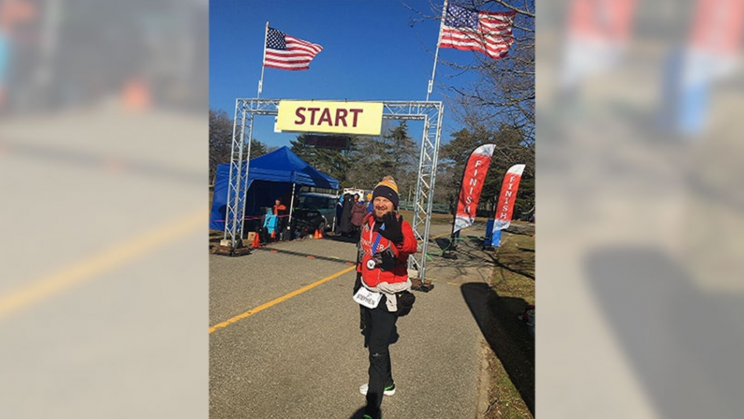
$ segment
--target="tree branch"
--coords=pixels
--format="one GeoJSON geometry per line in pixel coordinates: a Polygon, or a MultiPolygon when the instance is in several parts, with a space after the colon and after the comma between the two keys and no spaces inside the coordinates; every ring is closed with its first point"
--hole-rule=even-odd
{"type": "Polygon", "coordinates": [[[536,18],[534,12],[527,10],[527,6],[528,6],[526,1],[524,2],[525,6],[523,10],[514,6],[502,0],[491,0],[488,2],[499,4],[522,15],[527,16],[532,18],[536,18]]]}

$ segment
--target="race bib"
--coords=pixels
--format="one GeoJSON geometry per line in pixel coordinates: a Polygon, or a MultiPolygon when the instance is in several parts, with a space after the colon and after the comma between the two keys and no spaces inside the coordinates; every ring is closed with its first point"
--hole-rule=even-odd
{"type": "Polygon", "coordinates": [[[362,305],[371,309],[376,308],[379,303],[381,299],[382,295],[381,293],[373,292],[362,286],[353,297],[354,301],[362,305]]]}

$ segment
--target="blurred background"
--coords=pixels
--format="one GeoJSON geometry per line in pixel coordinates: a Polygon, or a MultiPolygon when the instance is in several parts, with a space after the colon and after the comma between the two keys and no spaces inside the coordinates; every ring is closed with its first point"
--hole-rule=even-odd
{"type": "Polygon", "coordinates": [[[208,87],[201,79],[207,70],[207,39],[199,39],[206,29],[207,1],[181,1],[167,0],[120,2],[81,0],[3,0],[0,26],[2,47],[3,112],[7,115],[57,110],[94,104],[111,95],[120,96],[131,105],[137,100],[154,106],[182,110],[198,110],[208,93],[208,87]]]}
{"type": "Polygon", "coordinates": [[[744,329],[741,324],[744,287],[741,277],[744,250],[743,190],[735,185],[742,180],[742,120],[744,76],[741,65],[744,1],[734,0],[646,1],[637,0],[538,1],[537,130],[538,206],[537,298],[541,322],[537,327],[537,411],[549,417],[575,417],[598,413],[601,417],[648,418],[738,417],[744,406],[742,368],[737,356],[744,348],[744,329]]]}
{"type": "Polygon", "coordinates": [[[208,304],[207,229],[208,1],[0,0],[0,176],[3,194],[0,225],[3,248],[0,258],[0,389],[0,418],[67,417],[71,418],[202,417],[208,416],[208,304]]]}

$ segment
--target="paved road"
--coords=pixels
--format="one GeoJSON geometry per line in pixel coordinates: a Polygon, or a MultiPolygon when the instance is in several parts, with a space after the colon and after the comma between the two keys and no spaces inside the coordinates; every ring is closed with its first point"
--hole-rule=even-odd
{"type": "Polygon", "coordinates": [[[207,256],[204,251],[207,213],[204,189],[206,124],[199,118],[161,112],[121,114],[117,108],[97,108],[52,114],[42,111],[26,118],[3,119],[0,129],[0,181],[3,193],[0,227],[5,244],[0,259],[0,400],[0,417],[18,419],[48,417],[63,418],[204,418],[207,412],[207,291],[207,256]]]}
{"type": "MultiPolygon", "coordinates": [[[[355,244],[327,239],[276,243],[273,247],[278,253],[265,249],[243,257],[210,256],[210,326],[221,325],[210,333],[210,419],[269,418],[357,418],[365,400],[357,388],[367,380],[367,355],[358,325],[358,306],[350,299],[354,276],[353,267],[343,261],[355,259],[355,244]],[[339,275],[286,300],[272,303],[281,297],[334,275],[339,275]],[[324,258],[311,259],[301,254],[319,255],[324,258]],[[335,256],[339,261],[325,259],[335,256]]],[[[411,315],[398,321],[400,339],[391,348],[393,371],[398,390],[394,396],[384,398],[383,407],[385,418],[475,418],[477,409],[482,337],[474,317],[481,302],[476,297],[466,302],[460,288],[463,283],[486,280],[490,271],[485,255],[476,258],[453,261],[433,255],[433,261],[426,267],[436,287],[428,293],[416,292],[417,300],[411,315]]],[[[450,226],[432,226],[431,236],[446,233],[450,226]]],[[[474,229],[469,234],[478,235],[481,229],[474,229]]]]}

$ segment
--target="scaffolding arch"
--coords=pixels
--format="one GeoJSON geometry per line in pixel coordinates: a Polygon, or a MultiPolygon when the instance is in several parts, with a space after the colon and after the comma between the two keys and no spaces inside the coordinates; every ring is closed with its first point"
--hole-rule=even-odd
{"type": "MultiPolygon", "coordinates": [[[[383,101],[383,119],[404,120],[420,120],[424,121],[414,202],[413,218],[411,224],[418,243],[417,252],[409,257],[408,264],[409,276],[424,281],[432,210],[443,114],[443,105],[441,101],[383,101]]],[[[236,101],[232,139],[227,204],[225,219],[224,239],[235,249],[242,244],[245,209],[246,190],[250,161],[250,141],[245,140],[247,131],[248,139],[252,138],[254,116],[259,115],[277,116],[281,99],[239,98],[236,101]]],[[[370,103],[380,103],[380,101],[370,101],[370,103]]]]}

